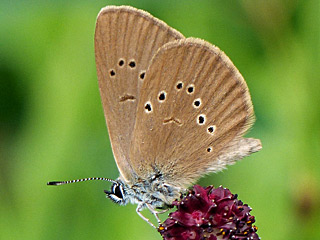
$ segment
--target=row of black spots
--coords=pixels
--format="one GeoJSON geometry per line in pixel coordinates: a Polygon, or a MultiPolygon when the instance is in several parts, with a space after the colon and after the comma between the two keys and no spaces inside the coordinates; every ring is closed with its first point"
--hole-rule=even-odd
{"type": "MultiPolygon", "coordinates": [[[[197,117],[197,124],[200,125],[204,125],[206,122],[206,115],[204,114],[199,114],[197,117]]],[[[209,127],[208,125],[207,132],[210,134],[214,134],[215,130],[216,130],[216,126],[214,125],[210,125],[209,127]]]]}
{"type": "Polygon", "coordinates": [[[198,98],[194,100],[193,103],[193,107],[195,108],[199,108],[201,106],[202,102],[200,98],[198,98]]]}
{"type": "MultiPolygon", "coordinates": [[[[160,103],[165,101],[166,99],[167,93],[165,91],[161,91],[158,95],[158,100],[160,103]]],[[[148,113],[152,112],[152,105],[150,101],[148,101],[147,103],[146,101],[144,108],[145,108],[145,112],[148,113]]]]}
{"type": "Polygon", "coordinates": [[[124,59],[120,59],[118,63],[118,64],[121,68],[123,66],[125,62],[124,63],[124,59]]]}
{"type": "Polygon", "coordinates": [[[161,91],[158,95],[158,100],[160,103],[165,101],[166,99],[167,93],[165,91],[161,91]]]}
{"type": "MultiPolygon", "coordinates": [[[[207,128],[207,132],[211,135],[213,135],[216,129],[216,126],[214,125],[212,125],[207,128]]],[[[213,148],[210,146],[205,150],[209,153],[212,152],[213,148]]]]}
{"type": "MultiPolygon", "coordinates": [[[[137,67],[136,66],[136,63],[134,59],[131,59],[128,63],[128,67],[133,68],[137,67]]],[[[119,67],[123,67],[125,64],[125,59],[120,58],[118,62],[119,67]]]]}
{"type": "MultiPolygon", "coordinates": [[[[195,88],[194,84],[189,84],[186,89],[187,94],[193,94],[195,89],[195,88]]],[[[180,81],[176,83],[176,88],[178,91],[183,89],[183,87],[184,85],[182,81],[180,81]]]]}
{"type": "Polygon", "coordinates": [[[116,74],[114,69],[111,69],[109,72],[110,77],[114,77],[115,75],[116,74]]]}
{"type": "Polygon", "coordinates": [[[150,101],[149,101],[145,103],[144,108],[146,113],[150,113],[154,110],[152,110],[152,105],[150,101]]]}
{"type": "Polygon", "coordinates": [[[176,84],[176,88],[177,90],[181,90],[183,87],[183,82],[179,82],[176,84]]]}
{"type": "Polygon", "coordinates": [[[145,71],[141,71],[143,72],[140,72],[139,77],[142,81],[145,77],[145,71]]]}
{"type": "Polygon", "coordinates": [[[213,135],[216,129],[216,126],[214,125],[212,125],[207,128],[207,132],[211,135],[213,135]]]}
{"type": "MultiPolygon", "coordinates": [[[[133,59],[128,62],[128,67],[130,67],[132,69],[136,68],[136,63],[134,59],[133,59]]],[[[120,58],[118,62],[119,67],[122,68],[125,64],[125,59],[120,58]]],[[[110,77],[115,77],[116,73],[115,69],[110,69],[109,72],[110,77]]],[[[145,73],[145,71],[144,71],[140,73],[140,76],[139,74],[140,79],[144,79],[145,73]]]]}
{"type": "Polygon", "coordinates": [[[206,121],[206,116],[203,114],[201,114],[197,116],[197,124],[200,125],[204,125],[206,121]]]}
{"type": "Polygon", "coordinates": [[[188,85],[186,90],[187,94],[193,94],[195,89],[195,88],[194,84],[190,84],[188,85]]]}
{"type": "Polygon", "coordinates": [[[206,151],[209,153],[213,151],[211,150],[213,150],[211,146],[206,149],[206,151]]]}
{"type": "MultiPolygon", "coordinates": [[[[216,127],[215,125],[212,125],[207,128],[207,132],[211,135],[213,135],[215,131],[216,127]]],[[[213,150],[212,146],[208,146],[210,147],[207,147],[206,151],[207,153],[211,153],[213,150]]]]}

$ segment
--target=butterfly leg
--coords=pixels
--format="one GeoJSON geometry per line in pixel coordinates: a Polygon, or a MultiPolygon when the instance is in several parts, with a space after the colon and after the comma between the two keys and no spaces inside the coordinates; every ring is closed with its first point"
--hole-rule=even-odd
{"type": "Polygon", "coordinates": [[[146,203],[147,208],[148,208],[153,215],[154,215],[157,220],[158,224],[162,223],[161,222],[160,218],[159,218],[158,214],[161,214],[166,212],[170,209],[166,209],[162,211],[156,211],[150,204],[146,203]]]}
{"type": "Polygon", "coordinates": [[[141,211],[143,208],[143,203],[140,204],[139,203],[136,209],[137,214],[145,221],[154,228],[156,228],[152,222],[147,218],[142,215],[141,211]]]}
{"type": "Polygon", "coordinates": [[[169,208],[161,211],[156,212],[159,214],[162,214],[168,212],[170,209],[169,208]]]}

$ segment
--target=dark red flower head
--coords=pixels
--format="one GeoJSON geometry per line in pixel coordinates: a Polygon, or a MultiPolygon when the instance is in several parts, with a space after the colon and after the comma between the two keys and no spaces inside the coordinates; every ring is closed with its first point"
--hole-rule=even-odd
{"type": "Polygon", "coordinates": [[[256,240],[260,239],[256,233],[257,229],[253,224],[255,221],[255,217],[250,215],[251,208],[248,205],[237,199],[237,195],[232,194],[229,189],[223,188],[221,187],[215,188],[211,186],[204,188],[196,184],[190,192],[179,201],[173,202],[173,205],[177,207],[176,211],[169,214],[169,218],[164,223],[159,226],[159,231],[164,240],[187,240],[191,239],[196,240],[202,240],[206,239],[211,240],[225,239],[236,240],[256,240]]]}

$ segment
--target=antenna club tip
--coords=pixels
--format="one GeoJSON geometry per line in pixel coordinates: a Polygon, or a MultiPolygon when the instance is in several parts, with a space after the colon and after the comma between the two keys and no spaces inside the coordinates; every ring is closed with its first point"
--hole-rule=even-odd
{"type": "Polygon", "coordinates": [[[59,181],[50,181],[52,182],[47,182],[47,185],[51,185],[55,186],[60,185],[63,183],[59,181]]]}

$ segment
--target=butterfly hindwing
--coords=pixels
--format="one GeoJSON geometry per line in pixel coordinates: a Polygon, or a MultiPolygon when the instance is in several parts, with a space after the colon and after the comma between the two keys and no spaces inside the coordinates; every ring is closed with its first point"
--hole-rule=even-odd
{"type": "MultiPolygon", "coordinates": [[[[232,163],[243,155],[250,155],[250,143],[241,141],[243,135],[250,127],[254,120],[253,108],[248,88],[242,76],[227,56],[216,47],[202,40],[190,38],[168,43],[161,48],[154,57],[146,73],[146,77],[141,89],[130,153],[130,157],[134,171],[143,178],[148,178],[155,171],[161,173],[167,181],[179,186],[185,187],[208,172],[222,169],[226,165],[232,163]],[[230,148],[235,154],[227,156],[223,150],[230,148]],[[244,153],[239,153],[243,149],[244,153]]],[[[252,145],[257,145],[254,149],[259,149],[260,142],[252,141],[252,145]]]]}

